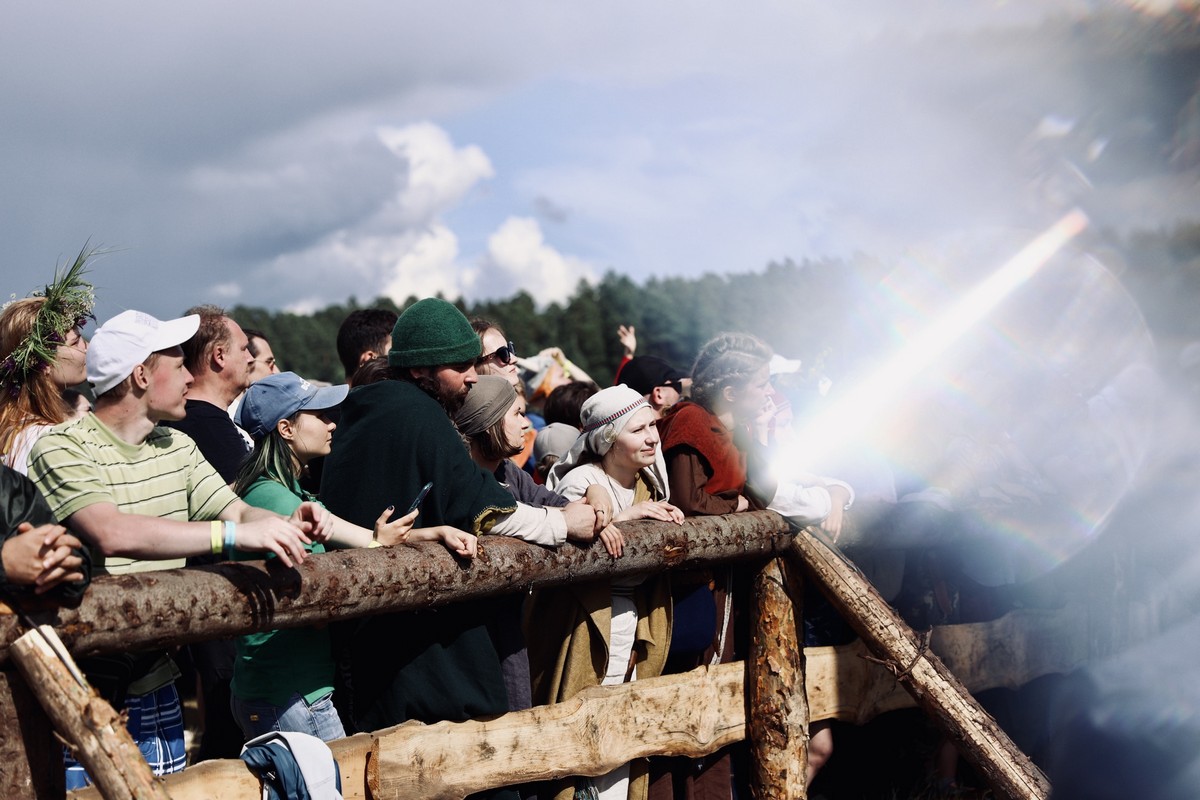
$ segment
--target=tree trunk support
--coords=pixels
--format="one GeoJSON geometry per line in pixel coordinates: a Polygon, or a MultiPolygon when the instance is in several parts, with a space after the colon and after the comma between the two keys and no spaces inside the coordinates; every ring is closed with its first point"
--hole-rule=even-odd
{"type": "Polygon", "coordinates": [[[958,746],[962,754],[978,768],[999,796],[1013,800],[1049,798],[1051,786],[1045,776],[1015,744],[928,647],[928,637],[916,635],[857,570],[826,543],[806,529],[797,534],[789,554],[798,567],[806,568],[839,611],[871,650],[913,696],[918,706],[943,727],[958,746]]]}
{"type": "Polygon", "coordinates": [[[55,739],[52,725],[22,675],[14,668],[0,670],[0,798],[38,798],[48,800],[58,800],[63,796],[65,784],[61,744],[55,739]]]}
{"type": "Polygon", "coordinates": [[[768,562],[754,577],[752,624],[746,694],[748,733],[751,756],[750,789],[756,800],[802,800],[806,797],[809,711],[805,690],[805,667],[802,643],[802,587],[798,580],[789,580],[796,571],[777,558],[768,562]]]}
{"type": "Polygon", "coordinates": [[[53,629],[44,625],[30,631],[14,642],[10,650],[12,657],[30,686],[37,687],[37,697],[55,727],[71,745],[91,778],[107,800],[170,800],[165,787],[153,774],[118,713],[91,690],[53,629]]]}

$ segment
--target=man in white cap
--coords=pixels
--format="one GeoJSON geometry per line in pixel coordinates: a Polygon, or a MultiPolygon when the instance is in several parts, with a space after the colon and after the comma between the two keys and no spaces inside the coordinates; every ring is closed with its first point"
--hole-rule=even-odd
{"type": "MultiPolygon", "coordinates": [[[[180,344],[195,334],[200,321],[195,315],[163,322],[143,312],[125,311],[101,326],[93,337],[87,359],[87,376],[96,394],[95,411],[79,421],[59,427],[42,437],[30,458],[30,475],[59,519],[92,548],[98,575],[182,567],[185,557],[231,550],[274,552],[287,567],[304,559],[306,541],[328,539],[331,520],[320,506],[306,502],[289,518],[247,505],[233,493],[188,437],[158,423],[183,418],[190,377],[180,344]]],[[[128,709],[130,731],[143,750],[157,753],[150,766],[159,774],[177,771],[184,767],[181,708],[173,683],[179,672],[166,653],[101,656],[84,665],[96,688],[119,708],[128,709]]],[[[68,765],[68,789],[84,777],[68,765]]]]}

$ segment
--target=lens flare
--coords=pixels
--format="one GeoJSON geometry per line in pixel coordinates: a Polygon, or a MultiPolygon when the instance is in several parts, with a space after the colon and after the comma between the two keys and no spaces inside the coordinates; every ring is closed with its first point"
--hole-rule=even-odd
{"type": "MultiPolygon", "coordinates": [[[[1135,478],[1150,436],[1158,384],[1153,368],[1154,346],[1139,309],[1115,277],[1095,258],[1068,246],[1089,224],[1083,212],[1074,211],[1059,220],[986,278],[956,293],[954,272],[918,259],[899,268],[880,285],[868,312],[894,352],[859,379],[834,388],[824,408],[798,422],[796,446],[772,466],[783,476],[818,472],[855,481],[871,471],[864,463],[886,464],[894,489],[873,496],[934,509],[960,540],[971,540],[975,564],[964,565],[975,579],[992,585],[1031,577],[1061,563],[1096,534],[1135,478]]],[[[965,263],[978,258],[969,254],[958,254],[965,263]]]]}

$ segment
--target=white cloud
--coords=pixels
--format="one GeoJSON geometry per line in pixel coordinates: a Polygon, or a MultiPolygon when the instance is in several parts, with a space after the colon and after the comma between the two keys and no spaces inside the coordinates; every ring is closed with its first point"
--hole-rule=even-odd
{"type": "Polygon", "coordinates": [[[456,147],[445,130],[430,122],[422,122],[398,128],[382,126],[377,132],[381,142],[406,163],[408,169],[407,180],[396,202],[401,221],[407,224],[424,224],[457,206],[480,181],[494,177],[494,170],[486,154],[477,146],[456,147]]]}
{"type": "MultiPolygon", "coordinates": [[[[524,288],[541,304],[566,301],[581,279],[594,283],[598,278],[592,265],[581,259],[563,254],[545,242],[540,226],[534,218],[510,217],[489,237],[487,251],[483,258],[484,269],[497,271],[516,287],[524,288]]],[[[496,276],[489,276],[488,294],[494,294],[496,276]]]]}
{"type": "Polygon", "coordinates": [[[383,293],[400,304],[409,296],[425,297],[440,293],[449,298],[456,298],[470,291],[477,279],[477,270],[463,266],[458,262],[459,250],[457,237],[446,226],[437,224],[404,243],[399,255],[393,259],[383,293]]]}
{"type": "Polygon", "coordinates": [[[241,296],[242,290],[240,284],[234,281],[217,283],[210,287],[209,292],[227,302],[235,301],[241,296]]]}

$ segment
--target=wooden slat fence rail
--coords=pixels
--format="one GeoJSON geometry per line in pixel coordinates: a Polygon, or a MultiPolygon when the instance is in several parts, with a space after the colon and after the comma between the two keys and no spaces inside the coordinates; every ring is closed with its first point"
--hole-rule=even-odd
{"type": "MultiPolygon", "coordinates": [[[[797,547],[786,521],[769,511],[688,520],[681,526],[646,521],[631,525],[624,556],[614,561],[599,547],[568,546],[553,551],[498,537],[484,537],[479,557],[463,563],[437,545],[337,552],[310,559],[296,571],[252,562],[97,579],[78,608],[25,609],[36,623],[52,625],[74,655],[164,647],[254,631],[325,623],[390,611],[412,610],[543,586],[745,560],[768,566],[786,555],[797,575],[802,572],[828,594],[839,580],[805,547],[797,547]]],[[[635,754],[701,754],[746,736],[745,664],[734,664],[584,694],[578,708],[565,704],[506,715],[493,720],[425,726],[412,724],[344,740],[332,746],[350,780],[345,797],[458,797],[481,788],[554,775],[596,774],[597,754],[562,748],[553,763],[533,763],[526,754],[504,750],[504,738],[545,741],[548,729],[569,743],[571,726],[597,712],[610,719],[653,713],[629,731],[618,731],[600,763],[619,763],[635,754]],[[446,750],[439,771],[449,782],[385,767],[411,764],[414,751],[431,757],[446,750]],[[460,740],[499,755],[487,766],[488,782],[480,782],[478,765],[455,757],[460,740]],[[715,692],[711,703],[695,703],[694,691],[715,692]],[[652,724],[669,711],[673,727],[652,724]]],[[[1075,609],[1010,617],[980,626],[953,626],[934,633],[932,650],[942,652],[968,689],[1018,685],[1038,675],[1073,669],[1087,657],[1087,641],[1073,631],[1085,629],[1075,609]],[[1018,655],[991,665],[981,642],[999,634],[1018,655]]],[[[25,630],[10,609],[0,606],[0,795],[62,797],[61,781],[45,774],[54,744],[44,717],[9,663],[9,647],[25,630]]],[[[862,644],[841,648],[808,648],[800,662],[800,684],[809,702],[798,731],[811,719],[838,718],[862,722],[879,712],[913,704],[893,675],[863,658],[862,644]]],[[[228,781],[228,798],[249,797],[258,784],[238,762],[210,762],[167,781],[173,798],[200,797],[228,781]]],[[[1028,792],[1001,791],[1002,796],[1043,797],[1048,787],[1035,781],[1028,792]]],[[[1021,753],[1001,747],[991,758],[1019,762],[1021,753]]],[[[946,670],[931,652],[932,675],[946,670]]],[[[872,654],[882,658],[888,654],[872,641],[872,654]]]]}

